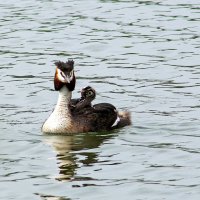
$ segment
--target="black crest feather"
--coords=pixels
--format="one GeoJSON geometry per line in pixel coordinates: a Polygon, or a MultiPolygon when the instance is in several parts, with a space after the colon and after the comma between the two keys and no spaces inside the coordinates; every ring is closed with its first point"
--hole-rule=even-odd
{"type": "Polygon", "coordinates": [[[69,60],[66,62],[59,61],[55,62],[55,64],[60,70],[65,71],[69,71],[73,70],[74,66],[74,61],[73,60],[69,60]]]}

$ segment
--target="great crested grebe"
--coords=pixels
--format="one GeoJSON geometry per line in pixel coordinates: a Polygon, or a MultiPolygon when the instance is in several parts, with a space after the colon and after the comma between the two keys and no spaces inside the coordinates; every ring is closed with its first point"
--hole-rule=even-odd
{"type": "Polygon", "coordinates": [[[42,131],[45,133],[58,134],[65,134],[87,132],[93,132],[111,130],[117,128],[123,127],[131,124],[130,113],[128,112],[118,112],[115,107],[111,104],[107,103],[102,103],[96,104],[92,106],[91,101],[95,98],[96,94],[94,89],[90,87],[82,90],[81,97],[78,101],[76,101],[73,107],[72,92],[75,87],[76,80],[74,72],[74,62],[71,60],[69,60],[65,63],[60,61],[55,63],[56,67],[56,70],[54,78],[54,86],[56,91],[59,91],[59,95],[57,103],[53,112],[45,122],[42,127],[42,131]]]}

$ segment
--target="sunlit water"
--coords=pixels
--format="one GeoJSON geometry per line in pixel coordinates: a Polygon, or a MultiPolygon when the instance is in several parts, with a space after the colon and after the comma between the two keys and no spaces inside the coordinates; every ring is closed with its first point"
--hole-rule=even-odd
{"type": "Polygon", "coordinates": [[[25,200],[29,199],[62,200],[114,199],[133,200],[190,199],[195,200],[200,198],[200,81],[200,58],[200,3],[196,0],[169,0],[165,1],[121,0],[110,1],[104,0],[77,0],[73,1],[29,0],[20,1],[8,0],[0,3],[0,115],[0,199],[5,200],[14,199],[25,200]],[[98,133],[80,134],[73,136],[46,136],[41,133],[41,125],[51,112],[56,102],[58,93],[53,90],[53,79],[55,67],[53,63],[58,60],[65,61],[69,58],[74,59],[77,82],[73,97],[78,97],[81,88],[91,84],[98,92],[95,102],[108,102],[113,104],[120,110],[131,110],[133,125],[110,133],[98,133]]]}

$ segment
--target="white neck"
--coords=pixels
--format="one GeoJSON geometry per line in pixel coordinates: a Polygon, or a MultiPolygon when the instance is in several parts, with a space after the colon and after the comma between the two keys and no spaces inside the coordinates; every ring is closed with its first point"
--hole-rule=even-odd
{"type": "Polygon", "coordinates": [[[66,86],[63,86],[60,90],[58,100],[54,110],[48,119],[47,119],[42,128],[43,132],[52,133],[63,133],[70,132],[71,130],[72,122],[72,118],[70,110],[69,105],[71,98],[72,94],[71,91],[68,90],[66,86]]]}
{"type": "Polygon", "coordinates": [[[69,116],[69,105],[71,98],[72,95],[71,90],[70,92],[66,86],[64,86],[60,89],[59,94],[59,95],[57,103],[54,111],[63,113],[63,114],[67,112],[69,116]]]}

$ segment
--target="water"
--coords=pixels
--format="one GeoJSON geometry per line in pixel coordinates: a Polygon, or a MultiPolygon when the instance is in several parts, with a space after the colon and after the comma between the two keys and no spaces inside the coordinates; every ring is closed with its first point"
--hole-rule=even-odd
{"type": "Polygon", "coordinates": [[[0,2],[0,75],[1,79],[0,88],[0,184],[1,193],[0,199],[4,200],[15,199],[23,200],[32,199],[59,200],[118,199],[130,200],[191,199],[200,199],[200,137],[199,133],[200,89],[199,77],[200,73],[199,59],[200,49],[200,23],[199,2],[195,0],[151,0],[147,1],[143,0],[114,0],[52,1],[10,0],[0,2]],[[130,110],[132,114],[133,125],[110,133],[96,133],[80,134],[73,136],[46,136],[41,133],[42,124],[52,111],[57,99],[57,92],[53,91],[54,61],[59,60],[65,61],[69,58],[74,58],[77,83],[73,97],[78,97],[81,88],[91,84],[98,92],[96,102],[109,102],[113,104],[120,110],[130,110]]]}

